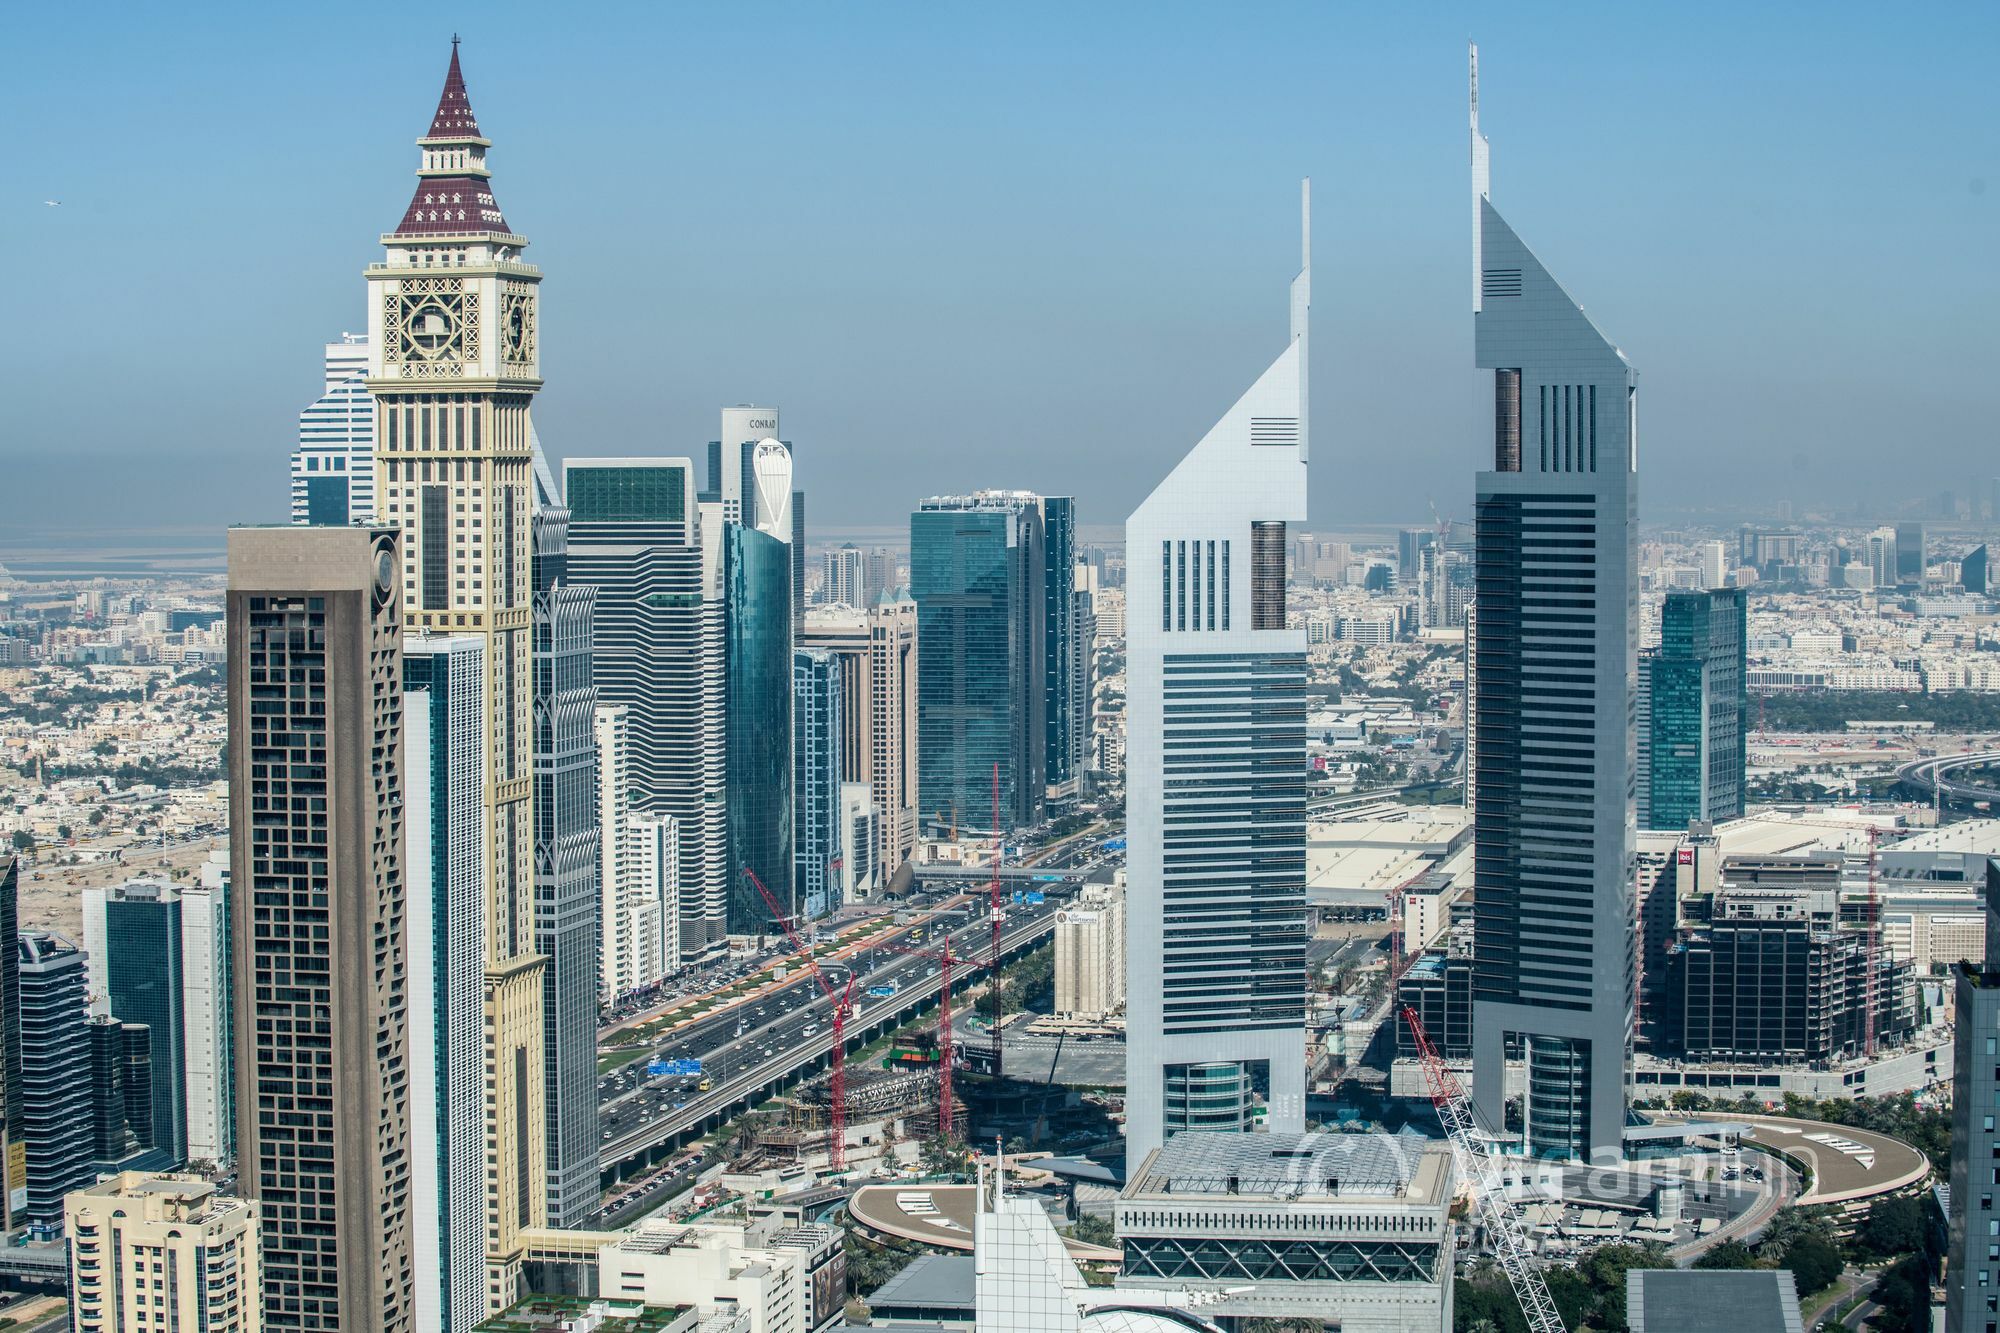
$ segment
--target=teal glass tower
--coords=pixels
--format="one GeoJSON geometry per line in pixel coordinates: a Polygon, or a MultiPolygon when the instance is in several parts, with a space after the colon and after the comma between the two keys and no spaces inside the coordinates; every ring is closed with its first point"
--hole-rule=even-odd
{"type": "Polygon", "coordinates": [[[726,710],[728,859],[728,932],[737,935],[762,934],[771,928],[771,910],[743,872],[752,870],[791,917],[799,915],[793,872],[793,671],[790,543],[756,527],[724,523],[724,576],[726,591],[726,710]]]}
{"type": "Polygon", "coordinates": [[[151,1099],[150,1154],[140,1165],[143,1170],[176,1170],[187,1161],[187,1124],[182,903],[173,885],[159,880],[136,880],[85,895],[85,941],[94,955],[92,967],[112,1016],[124,1023],[144,1025],[150,1035],[151,1099]]]}
{"type": "Polygon", "coordinates": [[[1742,589],[1670,592],[1662,607],[1662,646],[1640,660],[1650,705],[1646,732],[1639,740],[1648,780],[1639,786],[1646,798],[1640,813],[1643,828],[1684,831],[1691,820],[1719,821],[1743,815],[1748,701],[1746,664],[1747,600],[1742,589]]]}
{"type": "Polygon", "coordinates": [[[1045,693],[1048,672],[1045,551],[1042,501],[1024,492],[985,491],[971,496],[928,498],[911,519],[911,591],[918,608],[918,713],[919,821],[930,829],[994,832],[993,771],[999,766],[999,832],[1038,822],[1042,815],[1049,722],[1045,693]]]}

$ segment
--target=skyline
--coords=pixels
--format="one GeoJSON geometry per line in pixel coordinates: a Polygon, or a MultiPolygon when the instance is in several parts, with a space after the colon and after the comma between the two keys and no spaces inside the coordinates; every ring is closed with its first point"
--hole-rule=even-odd
{"type": "MultiPolygon", "coordinates": [[[[766,400],[785,409],[806,449],[816,515],[885,524],[921,495],[1001,485],[1077,494],[1086,527],[1118,517],[1205,424],[1208,405],[1255,372],[1275,318],[1245,295],[1284,277],[1293,181],[1321,180],[1324,447],[1314,526],[1468,513],[1484,404],[1464,370],[1462,16],[1335,17],[1263,6],[1232,26],[1137,27],[1115,9],[1066,26],[1054,49],[1050,10],[1012,27],[960,15],[919,33],[881,15],[798,15],[760,37],[755,98],[710,63],[744,50],[743,36],[767,16],[611,14],[589,31],[534,27],[532,49],[505,13],[464,35],[472,92],[495,147],[495,186],[554,287],[544,431],[551,456],[651,451],[695,455],[711,434],[715,409],[766,400]],[[1190,90],[1252,78],[1299,91],[1302,109],[1190,90]],[[623,275],[634,234],[659,254],[623,275]],[[893,494],[868,479],[893,468],[910,486],[893,494]]],[[[1933,473],[1908,483],[1918,496],[1971,474],[1991,423],[1974,319],[2000,290],[1978,255],[1996,163],[1967,158],[1935,126],[1972,122],[1980,35],[2000,32],[1993,15],[1961,15],[1959,41],[1926,32],[1919,62],[1890,58],[1918,40],[1883,16],[1837,15],[1793,32],[1779,18],[1719,19],[1698,39],[1607,16],[1590,34],[1541,17],[1483,47],[1506,76],[1488,117],[1509,128],[1499,168],[1537,202],[1525,222],[1647,370],[1648,449],[1677,464],[1649,496],[1657,510],[1700,502],[1707,466],[1730,460],[1736,493],[1852,504],[1874,458],[1920,446],[1933,473]],[[1604,180],[1590,209],[1567,208],[1565,182],[1585,162],[1604,180]],[[1603,22],[1622,26],[1630,61],[1604,64],[1594,54],[1603,22]]],[[[388,148],[427,110],[410,90],[434,79],[449,28],[382,49],[370,23],[309,32],[307,16],[242,13],[202,31],[136,12],[127,24],[85,36],[60,14],[28,15],[17,51],[38,51],[0,95],[17,120],[65,126],[19,151],[18,186],[3,213],[12,250],[39,257],[18,281],[22,304],[46,314],[6,334],[9,363],[44,390],[23,398],[4,455],[28,524],[115,528],[177,505],[191,525],[279,519],[297,411],[314,397],[320,346],[358,327],[354,275],[397,218],[409,163],[388,148]],[[143,199],[155,261],[139,283],[94,259],[133,245],[133,203],[143,199]],[[123,144],[117,184],[73,145],[123,144]],[[111,464],[132,481],[114,495],[81,484],[111,464]],[[87,346],[125,368],[107,383],[87,346]]]]}

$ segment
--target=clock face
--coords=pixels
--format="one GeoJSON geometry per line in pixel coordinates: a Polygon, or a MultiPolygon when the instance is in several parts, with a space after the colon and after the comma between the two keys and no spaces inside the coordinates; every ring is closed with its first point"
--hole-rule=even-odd
{"type": "Polygon", "coordinates": [[[427,357],[436,357],[450,347],[458,330],[457,316],[442,304],[433,301],[423,304],[410,316],[406,326],[411,344],[418,353],[427,357]]]}

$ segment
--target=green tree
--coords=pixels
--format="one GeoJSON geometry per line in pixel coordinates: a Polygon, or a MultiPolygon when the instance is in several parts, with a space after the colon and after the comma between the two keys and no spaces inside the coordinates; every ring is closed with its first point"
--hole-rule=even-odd
{"type": "Polygon", "coordinates": [[[11,845],[18,851],[25,852],[31,851],[36,844],[33,835],[23,830],[13,830],[10,836],[11,845]]]}
{"type": "Polygon", "coordinates": [[[1721,1242],[1708,1250],[1696,1259],[1693,1265],[1696,1269],[1715,1270],[1748,1269],[1758,1266],[1756,1253],[1744,1242],[1732,1239],[1721,1242]]]}
{"type": "Polygon", "coordinates": [[[65,823],[58,825],[57,831],[59,839],[66,842],[70,840],[73,836],[73,830],[71,826],[65,823]]]}
{"type": "Polygon", "coordinates": [[[1068,1234],[1075,1239],[1087,1244],[1109,1247],[1116,1245],[1115,1228],[1110,1221],[1096,1215],[1084,1215],[1069,1229],[1068,1234]]]}
{"type": "Polygon", "coordinates": [[[1922,1206],[1914,1199],[1904,1196],[1891,1196],[1876,1200],[1870,1207],[1866,1220],[1856,1237],[1858,1246],[1868,1253],[1885,1258],[1914,1254],[1924,1248],[1925,1224],[1922,1206]]]}
{"type": "Polygon", "coordinates": [[[1832,1285],[1844,1270],[1845,1261],[1837,1245],[1825,1237],[1815,1234],[1804,1234],[1795,1239],[1783,1253],[1779,1266],[1792,1271],[1799,1293],[1807,1297],[1832,1285]]]}

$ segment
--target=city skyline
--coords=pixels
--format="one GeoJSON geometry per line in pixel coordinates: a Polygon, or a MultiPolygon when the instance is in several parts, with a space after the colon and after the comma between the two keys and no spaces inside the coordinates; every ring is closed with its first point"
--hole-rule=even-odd
{"type": "MultiPolygon", "coordinates": [[[[1237,29],[1201,34],[1233,69],[1264,61],[1298,76],[1308,112],[1266,136],[1262,108],[1180,103],[1193,33],[1133,33],[1110,10],[1079,23],[1061,55],[1036,49],[1036,21],[996,34],[966,19],[873,48],[807,20],[751,46],[724,20],[632,18],[639,41],[552,30],[529,64],[509,46],[508,24],[473,32],[484,115],[509,129],[509,205],[562,276],[547,332],[564,357],[542,423],[552,457],[623,450],[693,453],[718,402],[781,399],[818,457],[842,461],[815,498],[815,512],[883,523],[919,496],[996,483],[1078,496],[1081,521],[1129,510],[1167,442],[1198,430],[1207,403],[1255,370],[1268,322],[1241,294],[1283,267],[1289,243],[1268,219],[1298,173],[1339,184],[1321,264],[1348,317],[1329,330],[1318,386],[1345,435],[1399,440],[1356,476],[1316,483],[1312,512],[1321,524],[1471,507],[1461,471],[1479,397],[1439,373],[1463,363],[1454,297],[1462,240],[1447,233],[1449,96],[1465,15],[1402,25],[1261,8],[1237,29]],[[674,92],[653,93],[643,64],[748,50],[759,59],[756,109],[682,127],[690,108],[732,104],[709,71],[672,64],[674,92]],[[606,119],[657,149],[657,175],[602,192],[606,119]],[[629,280],[610,267],[611,233],[654,218],[666,259],[629,280]],[[892,91],[823,113],[854,76],[886,78],[892,91]],[[909,495],[883,495],[865,477],[915,460],[909,495]],[[1157,123],[1172,152],[1120,153],[1128,138],[1157,123]],[[944,76],[972,37],[988,44],[954,83],[944,76]],[[1001,478],[972,473],[999,450],[1017,461],[1001,478]],[[743,206],[688,209],[696,194],[743,206]]],[[[1970,80],[1949,77],[1993,28],[1990,14],[1922,50],[1941,66],[1918,87],[1891,55],[1917,37],[1852,15],[1805,28],[1736,17],[1701,38],[1702,80],[1687,80],[1694,39],[1625,20],[1638,44],[1612,69],[1583,60],[1585,37],[1537,17],[1488,48],[1521,76],[1499,103],[1523,135],[1504,167],[1535,198],[1587,160],[1608,177],[1604,208],[1583,219],[1550,205],[1522,223],[1561,252],[1609,325],[1644,331],[1632,354],[1650,372],[1648,445],[1696,463],[1655,490],[1662,509],[1699,500],[1700,462],[1732,459],[1746,492],[1850,503],[1867,488],[1844,477],[1921,438],[1937,471],[1919,495],[1966,473],[1989,437],[1974,336],[1912,308],[1949,289],[1977,310],[1995,278],[1974,260],[1991,206],[1987,169],[1919,130],[1940,120],[1971,123],[1970,80]],[[1900,264],[1825,285],[1830,264],[1862,242],[1892,246],[1900,264]],[[1690,187],[1711,180],[1713,205],[1691,221],[1666,221],[1690,187]],[[1645,272],[1613,271],[1625,244],[1658,256],[1645,272]],[[1596,124],[1568,122],[1573,97],[1606,105],[1596,124]],[[1865,382],[1821,382],[1839,364],[1870,364],[1865,382]],[[1793,58],[1735,79],[1782,42],[1793,58]],[[1752,383],[1737,369],[1755,349],[1769,373],[1752,383]],[[1692,275],[1721,307],[1685,300],[1692,275]]],[[[7,335],[10,360],[32,379],[70,385],[84,310],[93,342],[132,365],[130,385],[79,417],[58,392],[27,401],[6,454],[36,522],[121,526],[165,502],[205,526],[279,516],[287,478],[262,464],[316,390],[315,349],[365,322],[354,293],[338,284],[397,199],[395,143],[430,72],[419,41],[385,59],[354,33],[314,32],[311,63],[288,61],[294,20],[248,16],[161,74],[138,54],[162,36],[144,15],[91,44],[89,73],[64,63],[80,46],[56,16],[34,15],[22,37],[55,53],[9,86],[88,138],[133,95],[163,97],[216,61],[250,68],[140,134],[131,162],[174,251],[236,223],[268,170],[257,153],[210,156],[255,115],[315,166],[285,196],[306,205],[280,245],[254,234],[231,242],[243,295],[221,300],[173,272],[127,288],[78,260],[114,246],[115,201],[64,158],[30,144],[0,229],[46,262],[23,278],[21,299],[53,311],[54,336],[7,335]],[[84,481],[109,460],[148,483],[84,499],[84,481]],[[298,283],[275,288],[259,277],[303,257],[298,283]],[[166,133],[188,158],[147,151],[166,133]],[[190,384],[230,382],[226,403],[190,384]]]]}

